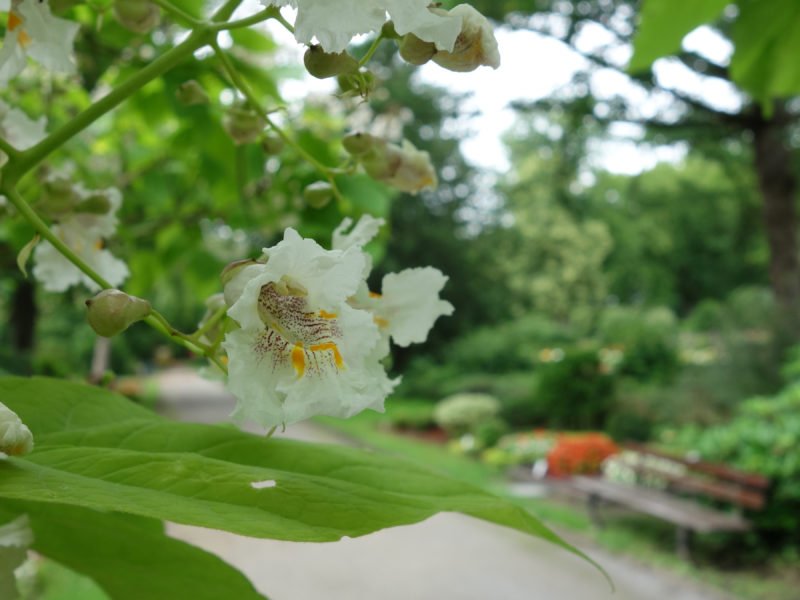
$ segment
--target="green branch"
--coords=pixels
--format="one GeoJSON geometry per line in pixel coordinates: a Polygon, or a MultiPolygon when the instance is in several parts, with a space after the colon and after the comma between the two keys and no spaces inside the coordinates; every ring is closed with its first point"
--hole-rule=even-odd
{"type": "Polygon", "coordinates": [[[171,49],[92,105],[33,147],[19,154],[16,160],[12,161],[5,170],[5,176],[8,180],[15,181],[72,138],[88,127],[98,119],[113,109],[148,83],[170,70],[192,55],[197,49],[213,41],[215,33],[205,28],[197,28],[185,41],[171,49]]]}
{"type": "Polygon", "coordinates": [[[254,93],[235,68],[218,44],[214,40],[211,45],[232,83],[244,96],[253,109],[257,111],[269,127],[273,129],[282,140],[291,147],[307,162],[320,172],[330,183],[337,201],[346,206],[348,202],[342,195],[336,183],[333,171],[310,154],[296,141],[278,126],[270,117],[270,112],[266,110],[254,93]]]}

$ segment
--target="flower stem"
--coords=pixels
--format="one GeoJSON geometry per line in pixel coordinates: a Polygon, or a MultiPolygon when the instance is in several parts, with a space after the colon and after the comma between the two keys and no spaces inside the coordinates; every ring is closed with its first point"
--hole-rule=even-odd
{"type": "Polygon", "coordinates": [[[203,23],[181,8],[173,4],[168,0],[151,0],[152,2],[160,7],[165,11],[169,13],[178,21],[182,22],[182,24],[187,25],[191,28],[194,28],[202,25],[203,23]]]}
{"type": "Polygon", "coordinates": [[[384,39],[382,34],[379,34],[373,42],[363,57],[359,61],[359,67],[363,67],[372,57],[375,53],[383,40],[384,39]]]}
{"type": "Polygon", "coordinates": [[[14,158],[19,155],[19,151],[3,138],[0,138],[0,151],[4,152],[10,158],[14,158]]]}
{"type": "Polygon", "coordinates": [[[226,315],[228,308],[227,306],[222,306],[196,331],[190,336],[194,340],[198,340],[220,322],[226,315]]]}
{"type": "Polygon", "coordinates": [[[272,18],[277,19],[280,14],[277,8],[271,7],[249,17],[234,21],[212,24],[211,29],[215,31],[229,30],[247,27],[267,20],[272,18]]]}

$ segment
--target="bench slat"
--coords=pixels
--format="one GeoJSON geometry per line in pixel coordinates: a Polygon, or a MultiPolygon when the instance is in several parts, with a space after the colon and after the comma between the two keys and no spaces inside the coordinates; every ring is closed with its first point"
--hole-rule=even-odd
{"type": "Polygon", "coordinates": [[[582,476],[572,478],[572,485],[583,492],[622,505],[642,513],[656,517],[681,527],[700,533],[707,533],[715,531],[747,531],[750,527],[748,521],[739,515],[723,512],[699,505],[691,501],[673,497],[663,492],[611,482],[605,480],[582,476]]]}

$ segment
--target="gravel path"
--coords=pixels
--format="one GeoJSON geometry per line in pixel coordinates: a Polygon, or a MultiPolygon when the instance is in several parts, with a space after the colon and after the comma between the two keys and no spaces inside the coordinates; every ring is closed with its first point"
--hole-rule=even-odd
{"type": "MultiPolygon", "coordinates": [[[[325,544],[296,543],[256,539],[194,527],[170,525],[170,534],[213,552],[245,573],[259,590],[275,600],[635,600],[723,600],[724,596],[593,548],[580,545],[609,571],[618,589],[612,594],[603,578],[587,563],[538,539],[504,528],[457,514],[441,514],[422,523],[380,531],[364,537],[325,544]]],[[[234,402],[220,384],[204,381],[188,370],[172,370],[160,376],[163,413],[196,422],[222,422],[231,411],[234,402]]],[[[348,443],[347,439],[312,424],[304,423],[290,427],[283,435],[304,440],[331,443],[348,443]]]]}

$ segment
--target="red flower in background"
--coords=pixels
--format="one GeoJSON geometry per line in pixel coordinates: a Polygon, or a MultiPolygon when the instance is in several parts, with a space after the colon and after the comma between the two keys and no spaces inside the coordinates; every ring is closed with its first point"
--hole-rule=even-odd
{"type": "Polygon", "coordinates": [[[561,436],[547,456],[548,466],[548,474],[556,477],[560,477],[578,474],[598,474],[601,470],[602,463],[606,458],[619,452],[618,448],[609,437],[601,433],[587,433],[585,434],[571,434],[561,436]]]}

